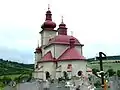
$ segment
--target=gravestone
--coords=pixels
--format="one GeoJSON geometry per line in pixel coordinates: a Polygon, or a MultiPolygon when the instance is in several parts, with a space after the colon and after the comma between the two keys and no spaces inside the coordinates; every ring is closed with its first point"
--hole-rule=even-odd
{"type": "Polygon", "coordinates": [[[110,90],[120,90],[120,77],[114,76],[110,78],[110,84],[109,82],[110,86],[110,90]]]}

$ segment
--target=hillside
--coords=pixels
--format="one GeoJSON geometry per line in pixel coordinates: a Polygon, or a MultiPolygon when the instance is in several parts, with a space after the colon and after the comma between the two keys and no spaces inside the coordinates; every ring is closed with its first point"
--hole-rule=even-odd
{"type": "MultiPolygon", "coordinates": [[[[103,67],[105,71],[109,69],[114,69],[116,71],[120,69],[120,55],[115,55],[117,56],[107,56],[106,59],[103,59],[103,67]]],[[[88,60],[87,58],[88,64],[88,66],[92,68],[96,68],[99,69],[100,67],[99,61],[100,62],[98,59],[93,58],[89,58],[88,60]]]]}
{"type": "Polygon", "coordinates": [[[20,74],[24,72],[24,73],[28,73],[33,71],[34,67],[34,65],[32,64],[25,64],[11,61],[0,59],[0,76],[7,75],[11,75],[20,74]]]}
{"type": "MultiPolygon", "coordinates": [[[[103,63],[103,67],[104,71],[107,71],[108,69],[112,69],[116,71],[120,69],[120,63],[103,63]]],[[[86,65],[93,69],[94,68],[101,70],[100,69],[100,64],[99,63],[93,64],[92,64],[88,62],[88,65],[86,65]]]]}

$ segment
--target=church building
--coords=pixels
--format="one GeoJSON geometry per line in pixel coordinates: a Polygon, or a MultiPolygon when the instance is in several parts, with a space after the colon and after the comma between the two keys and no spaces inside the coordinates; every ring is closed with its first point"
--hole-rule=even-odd
{"type": "Polygon", "coordinates": [[[34,78],[37,78],[45,80],[49,78],[53,79],[57,79],[61,77],[63,77],[65,71],[67,73],[69,77],[76,76],[76,77],[80,75],[78,73],[82,72],[81,76],[82,75],[86,76],[86,66],[87,62],[84,56],[83,57],[83,52],[82,47],[85,46],[78,41],[74,36],[70,35],[67,34],[68,29],[67,29],[66,25],[63,21],[63,18],[57,30],[55,30],[56,26],[56,23],[52,21],[52,14],[49,8],[48,7],[48,11],[46,13],[46,17],[44,22],[41,26],[42,30],[40,32],[41,42],[41,46],[39,46],[39,44],[34,53],[35,53],[35,63],[34,78]]]}

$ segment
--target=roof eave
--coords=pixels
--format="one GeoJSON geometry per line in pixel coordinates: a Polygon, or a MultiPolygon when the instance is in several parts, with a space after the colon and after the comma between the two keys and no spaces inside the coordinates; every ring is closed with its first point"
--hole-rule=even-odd
{"type": "Polygon", "coordinates": [[[39,32],[40,34],[44,31],[53,31],[57,32],[57,30],[49,30],[45,29],[47,30],[42,30],[39,32]]]}
{"type": "Polygon", "coordinates": [[[38,61],[38,63],[47,62],[56,62],[56,60],[45,60],[41,61],[38,61]]]}
{"type": "Polygon", "coordinates": [[[86,59],[62,59],[60,60],[60,59],[56,61],[86,61],[86,59]]]}
{"type": "MultiPolygon", "coordinates": [[[[56,45],[71,45],[68,43],[50,43],[43,48],[46,48],[50,46],[55,44],[56,45]]],[[[82,44],[75,44],[75,46],[85,46],[82,44]]]]}

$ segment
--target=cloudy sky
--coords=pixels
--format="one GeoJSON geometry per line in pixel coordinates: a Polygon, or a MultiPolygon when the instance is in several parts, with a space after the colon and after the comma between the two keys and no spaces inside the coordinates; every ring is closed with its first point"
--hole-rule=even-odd
{"type": "Polygon", "coordinates": [[[70,32],[73,31],[73,35],[83,44],[84,44],[83,53],[84,51],[84,56],[88,58],[93,57],[100,51],[104,52],[108,55],[120,55],[120,25],[120,0],[0,0],[0,53],[0,58],[16,61],[24,63],[34,63],[34,49],[36,48],[38,39],[40,39],[39,32],[41,30],[40,25],[44,22],[45,14],[49,3],[53,16],[53,21],[55,21],[58,28],[58,26],[61,21],[61,16],[64,16],[64,24],[65,22],[68,28],[68,33],[71,34],[70,32]]]}

